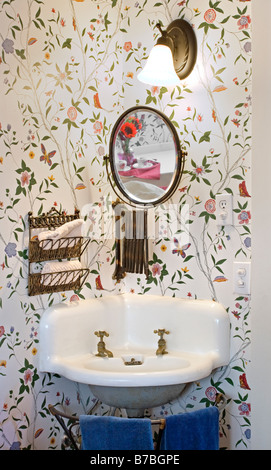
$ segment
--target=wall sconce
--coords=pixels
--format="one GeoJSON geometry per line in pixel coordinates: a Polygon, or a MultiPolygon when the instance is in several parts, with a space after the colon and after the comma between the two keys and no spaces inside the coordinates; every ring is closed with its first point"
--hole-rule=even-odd
{"type": "Polygon", "coordinates": [[[159,23],[155,26],[159,29],[161,36],[151,51],[149,57],[145,66],[137,77],[141,82],[153,85],[162,86],[173,86],[179,84],[181,79],[185,79],[192,71],[196,61],[197,53],[197,40],[192,26],[186,21],[182,19],[177,19],[172,22],[164,32],[159,23]]]}

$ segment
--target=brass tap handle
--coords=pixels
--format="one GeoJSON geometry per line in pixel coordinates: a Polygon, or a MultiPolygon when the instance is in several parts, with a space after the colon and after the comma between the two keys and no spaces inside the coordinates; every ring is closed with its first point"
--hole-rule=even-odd
{"type": "Polygon", "coordinates": [[[95,331],[94,334],[99,337],[100,337],[101,341],[102,341],[104,336],[108,337],[109,335],[106,331],[102,330],[103,331],[98,330],[100,331],[95,331]]]}
{"type": "Polygon", "coordinates": [[[154,333],[159,335],[162,340],[164,335],[164,334],[168,334],[171,333],[167,330],[163,329],[157,329],[159,330],[154,330],[154,333]]]}

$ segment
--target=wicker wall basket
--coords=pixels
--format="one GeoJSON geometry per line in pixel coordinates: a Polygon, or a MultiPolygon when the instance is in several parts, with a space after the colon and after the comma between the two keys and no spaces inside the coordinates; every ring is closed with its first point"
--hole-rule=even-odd
{"type": "Polygon", "coordinates": [[[81,288],[85,280],[89,273],[89,269],[83,268],[79,270],[67,271],[60,271],[53,273],[47,274],[37,273],[29,275],[28,284],[28,292],[29,296],[52,293],[57,292],[62,292],[72,290],[77,290],[81,288]]]}
{"type": "Polygon", "coordinates": [[[90,241],[91,240],[81,237],[69,237],[65,238],[61,238],[57,240],[48,239],[41,242],[35,239],[29,241],[29,262],[39,262],[48,260],[63,259],[76,258],[80,258],[90,241]]]}
{"type": "Polygon", "coordinates": [[[30,211],[28,215],[29,229],[29,250],[28,254],[29,262],[28,287],[28,293],[30,296],[69,290],[77,290],[81,288],[89,272],[88,268],[66,270],[47,273],[35,273],[31,272],[31,267],[33,263],[39,263],[44,261],[57,260],[68,260],[76,258],[80,260],[82,254],[88,246],[90,239],[80,236],[55,239],[47,239],[40,242],[36,236],[32,236],[33,230],[42,229],[51,230],[73,220],[80,218],[80,212],[76,209],[73,215],[68,215],[63,212],[59,212],[53,207],[48,213],[34,217],[30,211]]]}

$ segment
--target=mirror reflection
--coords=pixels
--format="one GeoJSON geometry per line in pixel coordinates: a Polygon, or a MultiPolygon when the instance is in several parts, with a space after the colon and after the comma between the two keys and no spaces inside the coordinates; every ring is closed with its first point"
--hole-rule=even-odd
{"type": "Polygon", "coordinates": [[[181,155],[179,142],[175,128],[165,115],[151,108],[145,107],[134,107],[129,110],[120,117],[116,124],[112,134],[110,149],[110,159],[113,176],[118,187],[121,191],[129,200],[139,203],[156,203],[157,201],[164,200],[167,195],[172,192],[172,188],[178,179],[181,167],[181,155]]]}

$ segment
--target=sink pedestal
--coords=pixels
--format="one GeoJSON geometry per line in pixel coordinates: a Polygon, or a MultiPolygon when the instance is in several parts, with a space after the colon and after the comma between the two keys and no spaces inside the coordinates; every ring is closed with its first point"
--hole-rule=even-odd
{"type": "Polygon", "coordinates": [[[152,408],[163,405],[177,398],[185,388],[186,384],[175,384],[173,385],[157,386],[117,387],[89,385],[90,389],[94,396],[106,405],[126,409],[127,415],[129,417],[144,417],[144,410],[148,408],[152,408]]]}
{"type": "Polygon", "coordinates": [[[126,409],[127,417],[130,418],[144,418],[145,410],[145,408],[141,409],[131,408],[130,409],[126,409]]]}

